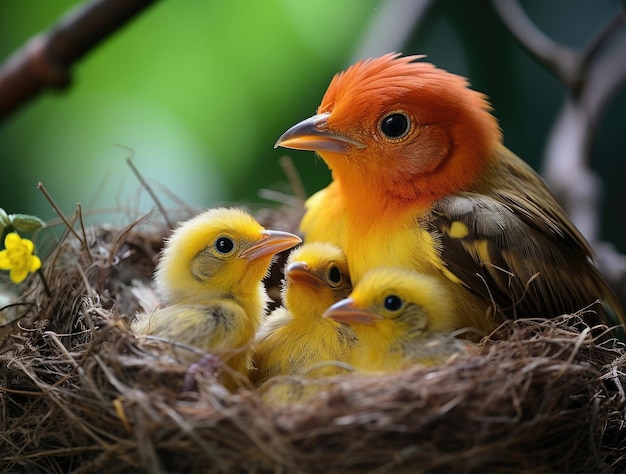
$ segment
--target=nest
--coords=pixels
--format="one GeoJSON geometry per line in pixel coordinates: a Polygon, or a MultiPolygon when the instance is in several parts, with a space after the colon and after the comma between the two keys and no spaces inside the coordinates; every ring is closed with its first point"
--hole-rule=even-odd
{"type": "MultiPolygon", "coordinates": [[[[82,240],[69,236],[46,262],[46,273],[51,295],[47,295],[38,279],[33,277],[20,298],[28,306],[18,306],[26,314],[7,328],[0,342],[0,404],[1,416],[0,463],[4,471],[34,473],[81,472],[344,472],[626,472],[625,388],[626,348],[615,341],[597,342],[579,316],[507,322],[473,351],[439,367],[415,367],[399,373],[379,376],[349,375],[327,379],[328,387],[308,402],[278,407],[268,405],[254,389],[244,387],[232,394],[215,382],[211,370],[191,371],[159,350],[159,342],[138,340],[127,327],[139,304],[132,289],[138,281],[149,282],[166,229],[143,224],[122,229],[90,227],[82,240]]],[[[278,210],[256,215],[263,224],[289,230],[295,220],[278,210]]],[[[270,293],[276,296],[280,272],[268,281],[270,293]]]]}

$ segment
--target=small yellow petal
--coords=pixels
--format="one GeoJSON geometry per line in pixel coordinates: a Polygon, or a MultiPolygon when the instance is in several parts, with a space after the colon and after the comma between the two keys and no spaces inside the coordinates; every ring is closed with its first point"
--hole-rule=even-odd
{"type": "Polygon", "coordinates": [[[41,261],[39,257],[37,256],[32,256],[30,259],[28,271],[30,272],[34,272],[38,270],[41,266],[41,261]]]}
{"type": "Polygon", "coordinates": [[[34,245],[32,241],[28,239],[25,238],[21,240],[21,242],[22,244],[26,253],[30,255],[31,254],[32,254],[34,249],[34,245]]]}
{"type": "Polygon", "coordinates": [[[20,268],[15,268],[11,269],[10,273],[10,277],[12,281],[12,282],[17,284],[21,282],[25,279],[28,274],[28,270],[24,267],[20,268]]]}
{"type": "Polygon", "coordinates": [[[9,258],[9,255],[7,250],[3,250],[1,251],[0,252],[0,270],[8,270],[12,267],[11,262],[9,258]]]}
{"type": "Polygon", "coordinates": [[[20,244],[22,239],[20,237],[16,232],[11,232],[6,235],[4,244],[6,249],[8,250],[20,244]]]}

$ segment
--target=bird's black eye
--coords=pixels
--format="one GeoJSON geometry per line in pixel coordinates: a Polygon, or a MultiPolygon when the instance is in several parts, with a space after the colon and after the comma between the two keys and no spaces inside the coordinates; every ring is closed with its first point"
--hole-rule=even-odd
{"type": "Polygon", "coordinates": [[[218,252],[222,254],[226,254],[230,253],[233,249],[234,248],[234,244],[233,240],[227,237],[220,237],[216,240],[215,245],[215,247],[218,252]]]}
{"type": "Polygon", "coordinates": [[[384,308],[390,311],[396,311],[403,307],[403,302],[401,298],[395,295],[390,295],[385,298],[384,303],[384,308]]]}
{"type": "Polygon", "coordinates": [[[341,273],[339,269],[336,265],[332,265],[328,270],[328,278],[331,283],[336,285],[340,283],[341,281],[341,273]]]}
{"type": "Polygon", "coordinates": [[[379,128],[384,138],[392,142],[399,141],[407,135],[410,129],[411,122],[408,116],[403,112],[393,112],[384,116],[379,123],[379,128]]]}

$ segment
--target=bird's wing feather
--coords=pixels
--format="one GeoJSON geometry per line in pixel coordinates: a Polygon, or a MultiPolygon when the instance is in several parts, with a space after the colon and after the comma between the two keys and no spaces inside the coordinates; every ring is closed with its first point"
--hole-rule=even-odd
{"type": "MultiPolygon", "coordinates": [[[[611,298],[612,294],[589,259],[588,246],[577,231],[557,214],[513,191],[503,191],[490,196],[467,192],[441,199],[435,206],[431,222],[442,243],[442,257],[449,271],[474,292],[490,300],[506,317],[531,316],[554,316],[583,309],[604,298],[611,298]]],[[[602,308],[593,308],[602,314],[602,308]]],[[[590,322],[601,322],[601,318],[590,322]]]]}
{"type": "Polygon", "coordinates": [[[237,325],[240,320],[246,320],[242,308],[229,300],[223,300],[210,304],[180,304],[163,307],[151,313],[137,315],[133,328],[137,334],[162,336],[207,350],[213,350],[228,346],[241,337],[237,325]]]}

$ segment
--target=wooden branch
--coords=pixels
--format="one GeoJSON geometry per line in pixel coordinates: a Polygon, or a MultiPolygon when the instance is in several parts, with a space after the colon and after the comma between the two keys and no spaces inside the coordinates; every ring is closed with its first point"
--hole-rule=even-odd
{"type": "Polygon", "coordinates": [[[568,96],[552,128],[546,145],[543,174],[557,197],[574,223],[591,243],[597,254],[596,262],[600,270],[607,278],[622,301],[626,305],[626,257],[622,255],[610,244],[600,241],[599,223],[602,183],[589,165],[589,156],[597,124],[609,99],[626,80],[626,40],[613,41],[616,32],[626,24],[626,16],[623,8],[619,9],[583,51],[577,51],[554,42],[535,26],[516,0],[492,0],[492,4],[501,19],[519,43],[539,62],[568,88],[568,96]]]}
{"type": "Polygon", "coordinates": [[[600,232],[601,181],[589,166],[589,156],[597,124],[609,99],[626,79],[626,41],[622,41],[605,54],[595,60],[581,80],[581,87],[578,95],[570,94],[563,105],[548,137],[542,173],[575,224],[592,244],[598,241],[600,232]]]}
{"type": "Polygon", "coordinates": [[[569,85],[571,81],[571,77],[576,67],[577,60],[576,55],[570,48],[558,44],[536,27],[517,0],[492,0],[492,5],[500,18],[521,46],[534,58],[563,83],[569,85]]]}
{"type": "Polygon", "coordinates": [[[517,0],[492,0],[492,4],[501,20],[524,49],[576,95],[582,86],[590,64],[602,49],[607,46],[614,33],[626,23],[626,16],[621,8],[613,15],[594,39],[582,53],[569,47],[558,44],[537,28],[520,5],[517,0]]]}
{"type": "Polygon", "coordinates": [[[35,36],[9,58],[0,68],[0,123],[27,101],[34,99],[43,89],[66,89],[71,83],[71,71],[72,65],[156,0],[93,0],[69,12],[47,32],[35,36]]]}
{"type": "Polygon", "coordinates": [[[607,101],[626,78],[626,41],[611,42],[616,32],[626,24],[626,17],[621,7],[582,52],[555,43],[536,27],[516,0],[492,0],[493,7],[519,43],[539,62],[568,88],[568,96],[549,136],[544,159],[544,175],[575,224],[592,243],[598,240],[599,230],[599,215],[601,183],[589,165],[589,154],[596,125],[607,101]]]}
{"type": "Polygon", "coordinates": [[[378,6],[377,11],[362,38],[349,64],[368,57],[374,57],[394,51],[400,52],[413,32],[417,30],[434,4],[434,0],[389,0],[382,2],[378,6]]]}

